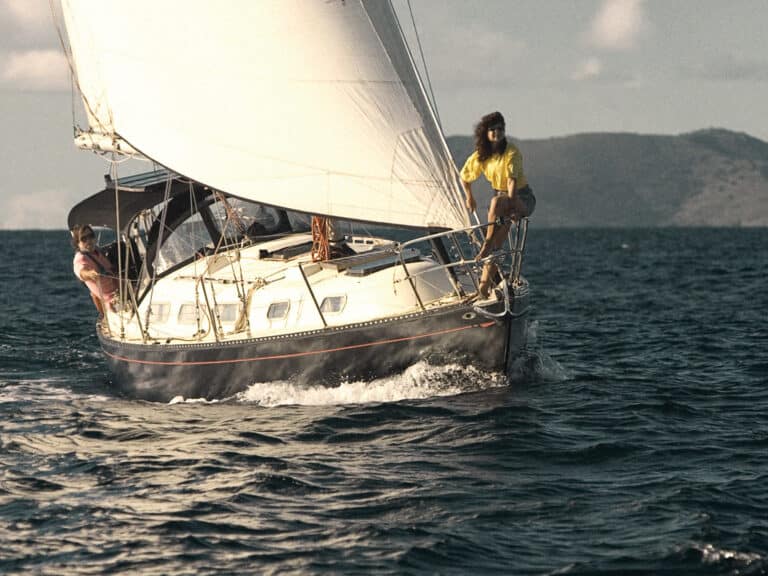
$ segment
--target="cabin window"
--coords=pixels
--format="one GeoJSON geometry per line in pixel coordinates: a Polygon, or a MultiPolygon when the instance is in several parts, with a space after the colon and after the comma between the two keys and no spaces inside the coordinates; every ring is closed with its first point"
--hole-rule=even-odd
{"type": "Polygon", "coordinates": [[[220,322],[225,323],[233,323],[237,320],[239,311],[239,304],[230,303],[228,304],[223,304],[217,305],[216,309],[220,322]]]}
{"type": "Polygon", "coordinates": [[[154,322],[163,323],[167,322],[170,312],[170,303],[152,303],[150,307],[150,322],[154,322]]]}
{"type": "Polygon", "coordinates": [[[221,196],[219,200],[210,207],[213,222],[222,236],[229,241],[233,241],[245,235],[252,239],[262,236],[295,231],[304,231],[309,229],[309,223],[304,215],[299,216],[273,207],[245,201],[228,196],[225,201],[221,196]]]}
{"type": "Polygon", "coordinates": [[[346,294],[342,296],[332,296],[324,298],[321,304],[320,309],[323,314],[329,314],[340,313],[344,308],[346,304],[347,299],[346,294]]]}
{"type": "Polygon", "coordinates": [[[202,318],[203,314],[203,310],[198,310],[198,306],[191,303],[189,304],[184,304],[180,307],[177,319],[179,324],[196,324],[198,321],[198,317],[202,318]]]}
{"type": "Polygon", "coordinates": [[[181,263],[193,257],[196,253],[212,243],[211,238],[200,214],[196,213],[174,230],[170,231],[170,235],[166,238],[157,255],[155,263],[155,271],[160,274],[181,263]]]}
{"type": "Polygon", "coordinates": [[[275,302],[271,303],[268,309],[267,314],[267,318],[271,320],[283,319],[287,317],[290,306],[290,301],[284,301],[282,302],[275,302]]]}

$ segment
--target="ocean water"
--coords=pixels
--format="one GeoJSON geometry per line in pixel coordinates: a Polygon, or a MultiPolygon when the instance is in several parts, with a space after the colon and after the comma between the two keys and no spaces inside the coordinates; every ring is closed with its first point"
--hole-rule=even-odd
{"type": "Polygon", "coordinates": [[[768,570],[768,235],[767,229],[539,230],[532,226],[525,269],[537,302],[533,330],[539,361],[535,373],[511,382],[464,366],[413,366],[402,374],[371,383],[347,382],[332,390],[256,383],[240,396],[214,403],[191,400],[154,404],[119,397],[112,391],[93,331],[94,310],[83,287],[73,278],[66,232],[0,232],[0,434],[0,574],[766,574],[768,570]]]}

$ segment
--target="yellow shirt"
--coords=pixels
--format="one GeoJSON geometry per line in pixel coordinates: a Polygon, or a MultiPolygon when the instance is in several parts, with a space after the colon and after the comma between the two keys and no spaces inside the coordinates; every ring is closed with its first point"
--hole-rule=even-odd
{"type": "Polygon", "coordinates": [[[501,154],[494,154],[483,163],[479,160],[477,151],[470,155],[463,167],[460,174],[461,179],[466,182],[474,182],[482,172],[495,190],[507,191],[507,178],[513,178],[516,182],[515,188],[518,190],[528,185],[523,169],[522,153],[508,140],[506,150],[501,154]]]}

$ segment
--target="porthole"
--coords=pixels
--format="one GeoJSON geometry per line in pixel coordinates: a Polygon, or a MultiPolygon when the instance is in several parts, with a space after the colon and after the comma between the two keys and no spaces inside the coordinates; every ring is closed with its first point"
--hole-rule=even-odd
{"type": "Polygon", "coordinates": [[[219,304],[216,308],[217,312],[220,322],[225,323],[233,323],[237,320],[239,311],[239,304],[231,303],[227,304],[219,304]]]}
{"type": "Polygon", "coordinates": [[[332,296],[324,298],[321,304],[320,309],[323,314],[331,314],[340,313],[344,308],[346,304],[347,298],[345,294],[341,296],[332,296]]]}
{"type": "Polygon", "coordinates": [[[198,311],[197,305],[189,303],[191,304],[184,304],[180,307],[179,312],[177,318],[178,323],[183,324],[196,324],[198,321],[198,316],[202,317],[202,310],[198,311]]]}
{"type": "Polygon", "coordinates": [[[270,320],[283,319],[287,317],[290,306],[290,301],[283,301],[281,302],[275,302],[271,303],[268,309],[267,314],[267,318],[270,320]]]}
{"type": "Polygon", "coordinates": [[[165,323],[167,322],[170,312],[170,303],[153,303],[150,307],[150,322],[165,323]]]}

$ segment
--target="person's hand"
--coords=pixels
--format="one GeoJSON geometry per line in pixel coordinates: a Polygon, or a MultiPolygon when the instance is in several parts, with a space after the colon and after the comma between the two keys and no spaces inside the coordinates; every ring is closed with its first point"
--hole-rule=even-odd
{"type": "Polygon", "coordinates": [[[85,270],[81,272],[81,278],[86,281],[94,281],[98,279],[99,275],[99,273],[95,270],[85,270]]]}
{"type": "Polygon", "coordinates": [[[477,205],[473,195],[467,195],[465,204],[467,208],[470,212],[474,212],[476,209],[477,205]]]}

